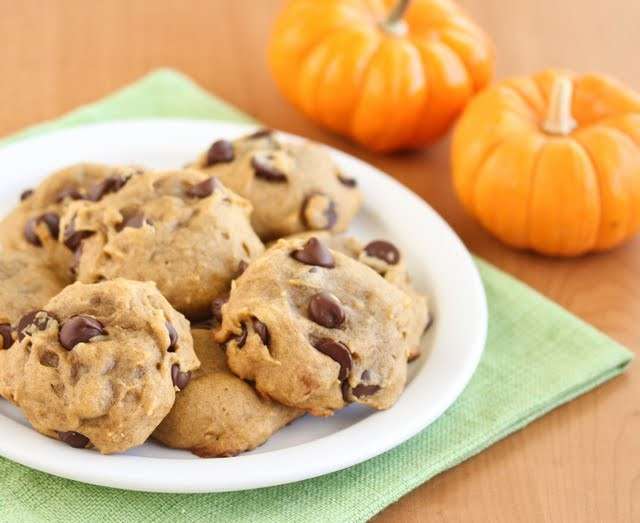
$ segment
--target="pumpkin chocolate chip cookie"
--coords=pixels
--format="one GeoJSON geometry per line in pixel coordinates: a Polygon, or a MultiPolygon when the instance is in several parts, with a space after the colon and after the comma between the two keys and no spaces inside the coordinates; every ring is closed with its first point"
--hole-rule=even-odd
{"type": "Polygon", "coordinates": [[[190,373],[199,366],[187,320],[170,306],[153,284],[118,279],[95,284],[76,283],[67,287],[39,310],[26,314],[16,328],[18,341],[8,351],[3,351],[7,365],[2,366],[3,382],[12,384],[11,399],[18,404],[31,424],[40,432],[75,447],[94,447],[103,453],[122,452],[143,443],[169,412],[174,403],[176,391],[188,386],[190,373]]]}
{"type": "Polygon", "coordinates": [[[74,271],[79,281],[89,283],[120,277],[141,281],[153,280],[171,304],[189,317],[197,319],[208,316],[211,302],[215,297],[227,291],[231,281],[246,264],[263,251],[263,245],[252,229],[249,220],[251,204],[227,189],[211,176],[195,170],[166,172],[147,172],[135,177],[118,192],[107,195],[98,202],[82,201],[72,202],[61,220],[61,234],[64,244],[76,253],[74,271]]]}
{"type": "Polygon", "coordinates": [[[140,167],[122,167],[88,163],[79,163],[60,170],[48,176],[34,189],[27,189],[22,193],[19,205],[6,217],[0,223],[0,243],[9,249],[32,250],[36,251],[42,256],[46,256],[62,276],[70,281],[72,275],[67,273],[73,254],[59,242],[60,220],[66,206],[74,200],[86,200],[97,201],[107,194],[116,192],[125,185],[134,174],[142,172],[140,167]]]}
{"type": "Polygon", "coordinates": [[[260,393],[284,404],[305,410],[315,415],[328,415],[354,401],[379,409],[391,408],[403,390],[406,378],[410,312],[413,302],[408,295],[367,266],[339,252],[330,250],[319,239],[306,240],[281,240],[250,265],[241,277],[234,282],[228,302],[222,306],[222,325],[216,335],[218,341],[225,344],[230,369],[241,378],[253,381],[260,393]]]}
{"type": "Polygon", "coordinates": [[[171,411],[153,434],[154,438],[172,448],[187,449],[201,457],[233,456],[261,445],[275,432],[301,415],[302,411],[288,407],[259,396],[253,387],[230,372],[223,349],[214,339],[212,331],[204,327],[194,327],[192,333],[196,354],[201,362],[201,367],[193,373],[189,386],[183,391],[177,394],[176,401],[171,411]]]}
{"type": "Polygon", "coordinates": [[[218,140],[196,160],[192,167],[217,176],[229,188],[251,201],[255,209],[252,218],[252,224],[258,235],[265,241],[308,230],[321,230],[344,231],[360,207],[362,198],[354,180],[341,173],[326,150],[322,146],[309,142],[286,142],[279,140],[274,132],[266,129],[234,141],[218,140]]]}

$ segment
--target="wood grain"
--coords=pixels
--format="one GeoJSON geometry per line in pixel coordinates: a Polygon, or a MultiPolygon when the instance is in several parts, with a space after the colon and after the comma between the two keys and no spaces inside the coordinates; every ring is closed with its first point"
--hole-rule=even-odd
{"type": "MultiPolygon", "coordinates": [[[[316,127],[283,101],[267,73],[264,56],[269,27],[281,3],[276,0],[111,0],[107,2],[88,2],[84,0],[0,0],[0,134],[6,134],[96,99],[162,65],[181,69],[207,88],[270,125],[332,144],[386,170],[427,200],[449,221],[471,250],[513,274],[636,351],[640,345],[640,238],[613,253],[572,260],[552,260],[502,247],[464,214],[453,195],[449,176],[446,140],[428,151],[384,157],[370,154],[316,127]]],[[[476,457],[430,481],[381,514],[378,521],[555,521],[640,521],[640,375],[633,367],[630,373],[557,410],[476,457]]],[[[640,88],[640,63],[634,51],[640,46],[640,3],[626,0],[536,0],[464,0],[464,5],[495,38],[499,55],[498,76],[530,72],[550,65],[609,72],[640,88]]]]}

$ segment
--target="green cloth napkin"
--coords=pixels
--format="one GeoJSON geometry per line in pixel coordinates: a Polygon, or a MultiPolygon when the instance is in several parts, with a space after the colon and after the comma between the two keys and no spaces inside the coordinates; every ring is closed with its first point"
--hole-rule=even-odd
{"type": "MultiPolygon", "coordinates": [[[[158,521],[302,521],[345,522],[364,521],[435,475],[465,460],[549,411],[622,372],[632,359],[631,353],[591,327],[521,283],[483,261],[477,261],[487,295],[490,317],[486,351],[472,380],[456,403],[436,422],[409,441],[393,450],[357,466],[319,478],[283,486],[236,493],[189,495],[171,495],[130,492],[87,485],[38,472],[0,458],[0,519],[4,521],[44,521],[87,522],[158,521]]],[[[102,101],[80,109],[56,121],[29,129],[12,139],[79,124],[125,118],[158,117],[186,117],[246,121],[248,117],[214,98],[183,76],[173,71],[159,70],[102,101]]]]}

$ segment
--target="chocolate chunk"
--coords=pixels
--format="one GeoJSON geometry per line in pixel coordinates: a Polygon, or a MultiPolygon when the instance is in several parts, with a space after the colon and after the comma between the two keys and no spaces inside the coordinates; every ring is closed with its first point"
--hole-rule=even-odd
{"type": "Polygon", "coordinates": [[[366,385],[361,383],[352,389],[353,394],[358,398],[374,395],[376,393],[380,390],[380,385],[366,385]]]}
{"type": "Polygon", "coordinates": [[[104,327],[98,320],[92,317],[84,315],[78,315],[72,317],[64,322],[60,329],[59,336],[59,340],[62,346],[68,350],[72,350],[77,344],[89,342],[94,337],[106,334],[104,327]]]}
{"type": "Polygon", "coordinates": [[[207,152],[206,159],[206,167],[221,163],[228,163],[234,160],[234,151],[233,144],[227,140],[218,140],[212,144],[207,152]]]}
{"type": "Polygon", "coordinates": [[[327,338],[323,338],[314,344],[314,347],[320,352],[328,356],[340,365],[340,371],[338,377],[339,380],[344,380],[348,377],[353,365],[352,357],[348,348],[345,344],[327,338]]]}
{"type": "Polygon", "coordinates": [[[166,328],[168,332],[170,342],[169,346],[167,350],[169,352],[175,352],[178,340],[178,334],[174,326],[170,322],[166,322],[166,328]]]}
{"type": "Polygon", "coordinates": [[[321,241],[314,237],[309,239],[301,249],[296,250],[291,253],[292,258],[304,264],[329,268],[335,268],[335,261],[331,252],[321,241]]]}
{"type": "Polygon", "coordinates": [[[391,265],[396,265],[400,259],[400,252],[394,245],[389,242],[382,240],[377,240],[371,242],[365,246],[364,250],[367,255],[371,257],[377,258],[391,265]]]}
{"type": "Polygon", "coordinates": [[[230,296],[226,295],[214,299],[212,302],[212,312],[213,318],[218,324],[222,323],[222,309],[223,305],[227,303],[230,296]]]}
{"type": "Polygon", "coordinates": [[[18,341],[21,341],[28,334],[23,331],[33,325],[38,330],[45,330],[49,319],[55,319],[55,317],[47,312],[42,310],[34,310],[24,315],[18,323],[17,332],[18,341]]]}
{"type": "Polygon", "coordinates": [[[186,190],[186,196],[194,198],[205,198],[213,194],[216,188],[217,182],[216,178],[211,177],[195,185],[190,186],[186,190]]]}
{"type": "Polygon", "coordinates": [[[256,332],[260,338],[263,344],[268,347],[270,343],[270,334],[268,329],[264,323],[263,323],[255,317],[252,317],[251,322],[252,320],[252,325],[254,332],[256,332]]]}
{"type": "Polygon", "coordinates": [[[116,176],[111,176],[100,182],[92,186],[87,192],[87,199],[93,201],[98,201],[108,194],[117,192],[127,183],[128,179],[126,179],[121,176],[115,175],[116,176]]]}
{"type": "Polygon", "coordinates": [[[415,361],[419,358],[421,354],[419,352],[415,352],[410,354],[407,360],[408,363],[411,363],[415,361]]]}
{"type": "Polygon", "coordinates": [[[300,214],[302,222],[308,230],[328,230],[333,228],[337,222],[338,217],[334,201],[326,195],[321,193],[313,193],[306,197],[302,205],[300,214]]]}
{"type": "Polygon", "coordinates": [[[354,401],[351,397],[351,389],[348,381],[346,379],[342,381],[341,386],[341,390],[343,398],[346,404],[347,403],[351,403],[354,401]]]}
{"type": "Polygon", "coordinates": [[[217,323],[213,318],[209,318],[209,319],[200,320],[200,321],[193,323],[191,323],[191,328],[193,329],[204,330],[210,330],[214,329],[217,325],[217,323]]]}
{"type": "Polygon", "coordinates": [[[253,156],[251,163],[253,169],[256,177],[272,183],[286,183],[288,180],[286,174],[279,170],[276,166],[271,164],[268,157],[263,157],[253,156]]]}
{"type": "Polygon", "coordinates": [[[258,139],[262,138],[267,137],[273,134],[274,130],[267,128],[262,128],[247,136],[246,138],[249,139],[258,139]]]}
{"type": "Polygon", "coordinates": [[[188,384],[190,380],[191,376],[191,372],[182,372],[178,364],[173,364],[171,368],[171,375],[173,384],[180,390],[184,390],[184,389],[188,384]]]}
{"type": "Polygon", "coordinates": [[[77,275],[78,269],[82,255],[82,245],[81,243],[75,251],[74,251],[72,264],[71,265],[69,269],[71,276],[75,278],[77,275]]]}
{"type": "Polygon", "coordinates": [[[320,292],[312,297],[310,301],[308,310],[310,319],[318,324],[328,328],[337,328],[343,324],[345,320],[345,313],[339,300],[332,294],[325,292],[320,292]]]}
{"type": "Polygon", "coordinates": [[[69,249],[73,251],[77,251],[80,246],[82,241],[87,238],[93,235],[95,232],[84,230],[76,231],[74,222],[72,221],[66,228],[64,232],[63,238],[63,242],[65,246],[69,249]]]}
{"type": "Polygon", "coordinates": [[[20,201],[23,201],[27,199],[33,194],[34,190],[32,189],[27,189],[23,191],[20,196],[20,201]]]}
{"type": "Polygon", "coordinates": [[[68,198],[72,200],[78,200],[83,199],[82,195],[76,187],[68,186],[61,189],[58,193],[56,199],[57,204],[63,201],[68,198]]]}
{"type": "Polygon", "coordinates": [[[66,432],[58,432],[58,436],[61,441],[74,448],[80,449],[85,448],[90,444],[90,440],[85,436],[77,432],[71,431],[66,432]]]}
{"type": "Polygon", "coordinates": [[[39,216],[32,218],[26,222],[24,230],[24,237],[29,243],[35,246],[42,246],[42,242],[38,236],[36,229],[39,224],[44,223],[47,227],[52,238],[57,240],[59,232],[59,217],[56,213],[48,212],[39,216]]]}
{"type": "Polygon", "coordinates": [[[116,230],[119,232],[128,227],[133,228],[140,228],[145,224],[145,218],[144,213],[138,210],[126,209],[121,211],[123,218],[122,222],[116,226],[116,230]]]}
{"type": "Polygon", "coordinates": [[[354,188],[357,186],[357,182],[354,178],[350,178],[345,176],[341,173],[340,172],[337,176],[338,181],[343,185],[350,188],[354,188]]]}
{"type": "Polygon", "coordinates": [[[10,323],[2,323],[0,326],[0,340],[1,344],[0,346],[0,350],[7,350],[12,346],[14,342],[12,334],[12,329],[10,323]]]}

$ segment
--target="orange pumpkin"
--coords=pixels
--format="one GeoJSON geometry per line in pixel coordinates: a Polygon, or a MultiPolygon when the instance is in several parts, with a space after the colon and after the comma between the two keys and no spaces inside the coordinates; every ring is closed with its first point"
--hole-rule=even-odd
{"type": "Polygon", "coordinates": [[[545,254],[567,256],[610,249],[628,239],[640,229],[640,95],[608,77],[593,74],[581,76],[562,71],[546,71],[531,77],[510,79],[494,85],[478,95],[468,106],[455,129],[452,146],[452,168],[456,190],[466,209],[503,242],[516,247],[531,249],[545,254]]]}
{"type": "Polygon", "coordinates": [[[386,151],[419,147],[431,143],[445,132],[474,93],[490,82],[493,66],[493,48],[487,37],[452,0],[290,0],[276,22],[269,49],[270,68],[283,94],[308,116],[336,132],[348,136],[371,150],[386,151]]]}

